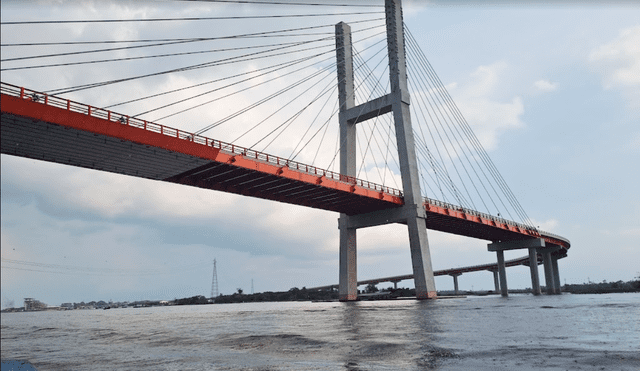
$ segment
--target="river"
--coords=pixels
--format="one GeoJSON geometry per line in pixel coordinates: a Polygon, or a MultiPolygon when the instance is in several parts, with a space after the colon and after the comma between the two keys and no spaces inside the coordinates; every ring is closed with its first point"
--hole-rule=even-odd
{"type": "Polygon", "coordinates": [[[319,303],[303,302],[257,303],[47,312],[1,313],[2,360],[29,360],[39,371],[52,370],[515,370],[640,370],[640,294],[564,295],[557,296],[512,295],[508,298],[493,296],[423,301],[406,300],[345,303],[319,303]]]}

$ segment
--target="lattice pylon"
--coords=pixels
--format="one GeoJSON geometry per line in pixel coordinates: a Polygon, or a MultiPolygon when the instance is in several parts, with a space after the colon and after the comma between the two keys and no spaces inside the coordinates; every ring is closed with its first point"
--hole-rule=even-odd
{"type": "Polygon", "coordinates": [[[212,286],[211,291],[211,298],[214,299],[218,297],[219,296],[218,281],[217,274],[216,259],[214,259],[213,262],[212,286]]]}

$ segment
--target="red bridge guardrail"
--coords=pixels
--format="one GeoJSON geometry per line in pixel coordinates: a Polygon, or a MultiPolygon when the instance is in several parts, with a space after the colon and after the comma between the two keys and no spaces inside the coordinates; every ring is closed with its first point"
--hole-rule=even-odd
{"type": "Polygon", "coordinates": [[[107,110],[32,90],[2,82],[0,89],[2,93],[39,103],[75,112],[142,129],[181,139],[187,140],[234,154],[240,155],[260,161],[287,167],[291,169],[310,174],[321,176],[346,183],[357,185],[361,187],[395,196],[403,197],[402,191],[400,190],[342,174],[297,162],[229,143],[213,139],[192,133],[107,110]]]}
{"type": "Polygon", "coordinates": [[[461,212],[467,215],[472,215],[488,220],[506,225],[510,225],[519,229],[529,235],[539,237],[548,237],[552,239],[569,243],[567,239],[558,235],[549,232],[543,231],[533,226],[520,223],[495,216],[460,206],[445,202],[425,197],[425,206],[428,210],[430,205],[453,211],[461,212]]]}

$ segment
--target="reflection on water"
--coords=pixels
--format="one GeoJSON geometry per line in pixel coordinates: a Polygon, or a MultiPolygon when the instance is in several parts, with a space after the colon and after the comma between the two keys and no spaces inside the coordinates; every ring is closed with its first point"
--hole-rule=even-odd
{"type": "Polygon", "coordinates": [[[81,311],[2,314],[2,359],[30,360],[40,370],[280,370],[494,370],[529,369],[640,370],[640,294],[611,294],[611,295],[513,296],[509,298],[489,297],[427,301],[393,301],[342,303],[263,303],[120,309],[105,311],[81,311]]]}

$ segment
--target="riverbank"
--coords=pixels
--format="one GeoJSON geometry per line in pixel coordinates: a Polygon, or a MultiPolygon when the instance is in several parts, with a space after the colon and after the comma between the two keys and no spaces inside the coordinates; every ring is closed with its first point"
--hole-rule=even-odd
{"type": "MultiPolygon", "coordinates": [[[[293,302],[297,301],[330,302],[338,301],[338,290],[333,289],[323,290],[309,290],[303,287],[302,289],[295,288],[282,292],[266,292],[251,294],[246,294],[239,292],[229,295],[221,295],[215,298],[208,298],[202,295],[172,300],[148,300],[130,303],[108,303],[104,302],[76,303],[58,307],[43,307],[33,311],[84,309],[104,309],[134,307],[136,308],[181,305],[229,304],[234,303],[277,302],[293,302]]],[[[640,293],[640,279],[629,281],[604,282],[598,283],[568,284],[561,287],[562,293],[582,294],[635,293],[640,293]]],[[[387,300],[400,300],[415,299],[415,289],[401,288],[395,289],[389,288],[379,292],[375,286],[368,286],[367,290],[359,291],[359,300],[364,301],[387,300]]],[[[452,290],[443,290],[437,292],[439,298],[452,297],[477,296],[499,295],[501,293],[490,290],[481,290],[469,291],[461,290],[457,293],[452,290]]],[[[509,294],[531,294],[531,288],[524,289],[510,289],[509,294]]],[[[31,312],[23,307],[2,309],[2,313],[13,312],[31,312]]]]}

